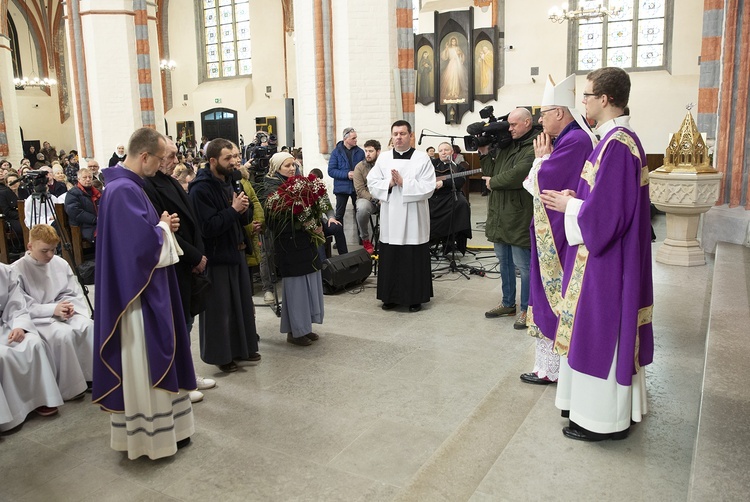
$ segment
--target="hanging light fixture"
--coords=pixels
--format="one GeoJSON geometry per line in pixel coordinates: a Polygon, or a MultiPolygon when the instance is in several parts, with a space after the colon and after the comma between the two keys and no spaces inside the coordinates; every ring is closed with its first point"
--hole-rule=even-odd
{"type": "MultiPolygon", "coordinates": [[[[17,90],[22,90],[28,87],[36,87],[44,89],[57,84],[57,81],[53,78],[43,77],[45,78],[39,78],[33,70],[30,77],[24,76],[20,78],[13,78],[14,85],[17,90]]],[[[30,52],[33,48],[30,29],[28,33],[30,52]]]]}
{"type": "Polygon", "coordinates": [[[168,71],[173,71],[176,69],[176,65],[175,61],[171,60],[162,59],[160,62],[160,70],[165,72],[168,71]]]}
{"type": "Polygon", "coordinates": [[[608,16],[617,17],[622,11],[621,7],[611,10],[601,4],[594,8],[581,8],[574,10],[569,10],[566,2],[560,7],[552,7],[548,13],[548,17],[552,22],[561,23],[565,21],[578,20],[588,20],[600,18],[602,19],[608,16]]]}

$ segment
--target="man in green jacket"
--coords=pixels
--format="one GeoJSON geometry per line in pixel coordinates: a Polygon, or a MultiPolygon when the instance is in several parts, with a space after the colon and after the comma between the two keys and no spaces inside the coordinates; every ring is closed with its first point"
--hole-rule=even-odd
{"type": "Polygon", "coordinates": [[[534,155],[533,141],[541,131],[532,128],[532,116],[527,108],[516,108],[508,116],[509,130],[514,142],[502,149],[490,151],[488,146],[480,147],[480,164],[484,174],[483,178],[489,191],[488,210],[485,230],[487,239],[494,244],[495,253],[499,261],[502,284],[502,301],[498,306],[485,313],[486,317],[491,318],[517,315],[513,328],[526,330],[526,313],[529,299],[530,233],[530,226],[533,210],[533,199],[522,185],[532,166],[534,155]],[[521,281],[521,307],[517,314],[515,268],[519,269],[521,281]]]}

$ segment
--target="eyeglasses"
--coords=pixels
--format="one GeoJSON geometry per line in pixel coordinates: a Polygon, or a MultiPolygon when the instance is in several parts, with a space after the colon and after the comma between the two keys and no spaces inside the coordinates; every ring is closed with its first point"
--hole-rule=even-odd
{"type": "Polygon", "coordinates": [[[157,158],[162,162],[164,161],[164,157],[156,155],[152,153],[149,153],[147,154],[153,156],[157,158]]]}
{"type": "Polygon", "coordinates": [[[552,111],[558,110],[560,108],[556,107],[555,108],[551,108],[546,110],[540,110],[540,116],[543,117],[545,113],[552,111]]]}
{"type": "Polygon", "coordinates": [[[586,100],[590,97],[600,97],[601,95],[602,94],[589,93],[585,93],[584,91],[583,95],[583,99],[586,100]]]}

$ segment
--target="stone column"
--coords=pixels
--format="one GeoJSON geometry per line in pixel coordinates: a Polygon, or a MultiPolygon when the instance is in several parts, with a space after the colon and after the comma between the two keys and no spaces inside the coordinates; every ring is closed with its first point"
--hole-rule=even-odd
{"type": "Polygon", "coordinates": [[[747,142],[750,114],[750,101],[747,96],[750,77],[750,60],[747,56],[750,49],[750,4],[741,0],[704,0],[703,45],[701,64],[701,87],[699,95],[699,127],[702,132],[707,132],[709,139],[716,138],[714,165],[718,171],[724,173],[718,203],[705,214],[701,236],[702,245],[705,251],[713,253],[718,241],[750,245],[750,185],[748,178],[750,171],[750,157],[747,142]]]}
{"type": "Polygon", "coordinates": [[[163,106],[159,67],[155,3],[139,0],[125,2],[113,0],[71,0],[66,3],[66,28],[72,85],[76,92],[73,104],[77,141],[80,157],[96,157],[101,164],[107,161],[118,143],[126,143],[131,132],[143,126],[155,127],[164,133],[163,106]]]}
{"type": "Polygon", "coordinates": [[[18,167],[19,160],[23,157],[23,149],[19,126],[19,118],[17,102],[15,96],[15,87],[13,83],[13,69],[10,46],[10,40],[7,31],[7,16],[8,0],[0,0],[0,158],[8,158],[14,167],[18,167]]]}

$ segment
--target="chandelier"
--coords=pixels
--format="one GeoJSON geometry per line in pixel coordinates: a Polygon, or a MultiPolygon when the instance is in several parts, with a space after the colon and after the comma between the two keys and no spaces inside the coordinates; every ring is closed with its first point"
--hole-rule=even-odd
{"type": "Polygon", "coordinates": [[[601,4],[594,8],[581,8],[574,10],[568,10],[568,6],[566,2],[560,7],[552,7],[548,14],[548,18],[553,22],[558,23],[562,23],[567,20],[589,20],[611,16],[616,17],[621,13],[622,9],[621,7],[611,10],[601,4]]]}
{"type": "Polygon", "coordinates": [[[159,66],[161,71],[173,71],[176,69],[176,65],[175,61],[171,60],[162,59],[159,66]]]}
{"type": "Polygon", "coordinates": [[[38,87],[44,89],[57,84],[57,82],[55,79],[46,77],[41,79],[35,76],[31,78],[24,77],[20,78],[14,78],[13,82],[17,90],[21,90],[27,87],[38,87]]]}

